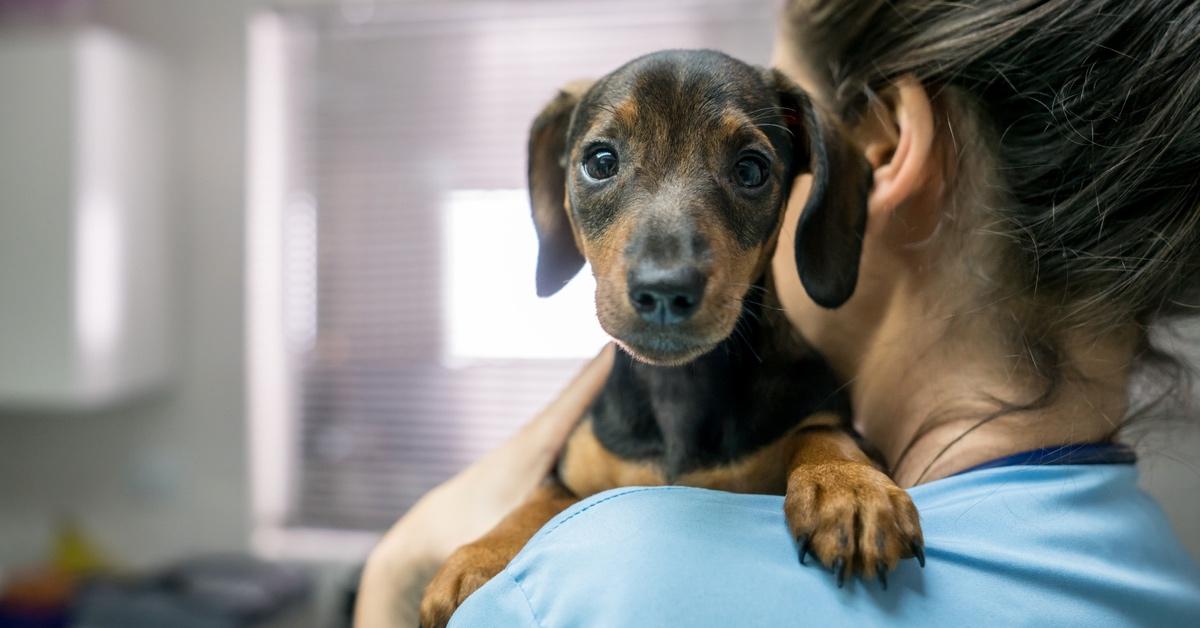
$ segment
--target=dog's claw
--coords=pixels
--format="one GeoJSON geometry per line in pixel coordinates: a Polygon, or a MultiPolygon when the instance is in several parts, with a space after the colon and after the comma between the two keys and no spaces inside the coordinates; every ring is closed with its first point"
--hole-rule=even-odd
{"type": "Polygon", "coordinates": [[[877,568],[877,573],[882,589],[886,591],[888,587],[887,574],[887,568],[883,565],[879,565],[877,568]]]}
{"type": "Polygon", "coordinates": [[[925,568],[926,560],[923,546],[919,541],[914,541],[911,546],[912,553],[916,557],[921,568],[925,568]]]}
{"type": "Polygon", "coordinates": [[[790,536],[797,545],[791,549],[796,552],[802,566],[811,558],[825,569],[831,569],[839,588],[845,588],[847,581],[861,576],[865,581],[879,577],[881,587],[889,586],[884,571],[895,567],[898,561],[913,557],[924,563],[924,553],[919,519],[910,497],[879,470],[856,462],[833,462],[791,473],[784,505],[790,536]],[[866,529],[864,522],[875,522],[866,529]]]}

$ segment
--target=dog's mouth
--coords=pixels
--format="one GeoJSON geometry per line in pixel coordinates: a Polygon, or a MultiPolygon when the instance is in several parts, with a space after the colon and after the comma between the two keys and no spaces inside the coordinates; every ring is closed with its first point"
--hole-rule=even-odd
{"type": "Polygon", "coordinates": [[[622,317],[616,321],[606,321],[602,316],[601,325],[621,348],[637,360],[656,366],[680,366],[691,362],[712,351],[733,334],[737,320],[706,320],[699,324],[688,324],[680,326],[668,326],[651,324],[622,317]]]}
{"type": "Polygon", "coordinates": [[[682,366],[712,351],[721,341],[700,342],[686,334],[676,334],[660,331],[629,334],[624,337],[614,337],[619,346],[636,359],[657,366],[682,366]]]}

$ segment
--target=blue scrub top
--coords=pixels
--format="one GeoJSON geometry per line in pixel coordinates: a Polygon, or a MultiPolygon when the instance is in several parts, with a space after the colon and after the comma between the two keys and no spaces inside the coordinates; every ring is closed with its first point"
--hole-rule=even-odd
{"type": "Polygon", "coordinates": [[[878,582],[849,581],[839,590],[831,573],[813,561],[801,567],[783,516],[782,497],[738,494],[682,487],[622,488],[598,494],[571,507],[545,526],[503,572],[466,600],[451,622],[451,627],[576,627],[909,626],[1200,626],[1200,571],[1175,536],[1159,506],[1138,488],[1136,468],[1133,464],[993,465],[915,487],[910,492],[921,516],[928,562],[923,570],[912,560],[903,561],[883,591],[878,582]]]}

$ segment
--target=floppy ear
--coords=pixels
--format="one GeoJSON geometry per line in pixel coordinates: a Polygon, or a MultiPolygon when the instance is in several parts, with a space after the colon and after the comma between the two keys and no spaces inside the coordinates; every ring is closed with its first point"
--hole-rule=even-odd
{"type": "Polygon", "coordinates": [[[867,204],[873,177],[871,165],[828,114],[818,111],[807,94],[776,69],[771,71],[772,77],[786,122],[793,139],[793,177],[811,171],[812,183],[808,198],[798,222],[795,244],[796,262],[802,284],[812,300],[825,308],[837,308],[846,302],[855,291],[867,218],[867,204]]]}
{"type": "Polygon", "coordinates": [[[535,119],[531,128],[528,147],[528,180],[534,226],[537,232],[539,246],[536,274],[537,295],[541,297],[549,296],[559,291],[583,267],[584,259],[576,245],[565,202],[566,188],[567,132],[573,112],[587,86],[583,84],[572,84],[563,88],[535,119]]]}

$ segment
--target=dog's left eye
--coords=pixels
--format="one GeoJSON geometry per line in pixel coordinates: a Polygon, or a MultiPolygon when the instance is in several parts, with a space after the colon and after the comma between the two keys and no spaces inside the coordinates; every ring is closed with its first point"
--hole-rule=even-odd
{"type": "Polygon", "coordinates": [[[588,153],[583,162],[583,170],[588,177],[597,181],[610,178],[616,174],[618,170],[619,164],[617,156],[615,152],[609,148],[605,147],[600,147],[588,153]]]}
{"type": "Polygon", "coordinates": [[[769,169],[767,163],[762,158],[754,156],[744,156],[734,165],[734,179],[740,186],[748,188],[755,188],[759,187],[765,183],[768,177],[769,169]]]}

